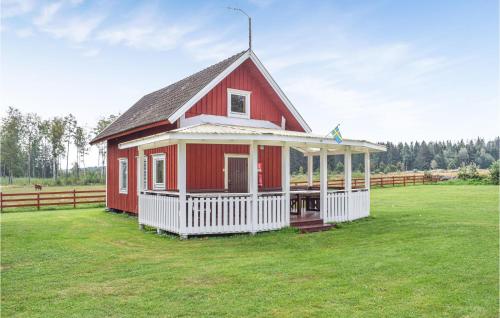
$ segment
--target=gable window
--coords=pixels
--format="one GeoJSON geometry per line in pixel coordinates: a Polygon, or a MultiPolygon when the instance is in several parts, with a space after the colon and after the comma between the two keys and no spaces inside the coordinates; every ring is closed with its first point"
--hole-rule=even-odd
{"type": "Polygon", "coordinates": [[[166,188],[166,174],[165,167],[166,169],[165,160],[165,154],[156,154],[152,156],[153,162],[153,189],[156,190],[165,190],[166,188]]]}
{"type": "Polygon", "coordinates": [[[120,158],[119,161],[119,193],[123,194],[127,194],[128,192],[128,159],[126,158],[120,158]]]}
{"type": "Polygon", "coordinates": [[[250,118],[250,98],[251,92],[247,91],[232,89],[228,89],[228,116],[233,117],[250,118]]]}

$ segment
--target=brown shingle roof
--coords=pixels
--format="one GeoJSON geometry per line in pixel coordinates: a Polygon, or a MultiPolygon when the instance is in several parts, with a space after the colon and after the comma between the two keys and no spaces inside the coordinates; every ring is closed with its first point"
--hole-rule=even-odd
{"type": "Polygon", "coordinates": [[[222,61],[166,87],[151,93],[144,96],[93,139],[92,142],[105,139],[113,135],[138,127],[166,120],[176,111],[190,99],[207,85],[228,67],[246,52],[245,50],[222,61]]]}

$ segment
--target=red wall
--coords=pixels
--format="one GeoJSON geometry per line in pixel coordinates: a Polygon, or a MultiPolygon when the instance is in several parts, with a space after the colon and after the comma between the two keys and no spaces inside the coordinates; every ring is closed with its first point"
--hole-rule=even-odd
{"type": "Polygon", "coordinates": [[[186,113],[186,117],[191,117],[203,114],[207,114],[223,116],[227,116],[227,88],[230,88],[251,91],[251,95],[250,99],[251,105],[251,119],[268,120],[281,127],[281,118],[283,115],[286,119],[286,130],[304,131],[296,120],[251,60],[246,60],[223,80],[189,110],[186,113]]]}
{"type": "MultiPolygon", "coordinates": [[[[186,157],[187,161],[187,191],[214,190],[220,191],[224,189],[224,154],[249,154],[249,145],[227,145],[205,144],[188,144],[186,157]]],[[[281,147],[275,146],[266,146],[259,150],[258,160],[262,166],[262,176],[264,189],[281,187],[281,147]]]]}

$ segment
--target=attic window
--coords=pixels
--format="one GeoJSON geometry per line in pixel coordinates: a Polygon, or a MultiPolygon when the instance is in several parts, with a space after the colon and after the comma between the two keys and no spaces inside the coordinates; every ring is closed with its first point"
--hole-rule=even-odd
{"type": "Polygon", "coordinates": [[[233,117],[250,118],[250,96],[251,92],[247,91],[232,89],[228,89],[228,116],[233,117]]]}

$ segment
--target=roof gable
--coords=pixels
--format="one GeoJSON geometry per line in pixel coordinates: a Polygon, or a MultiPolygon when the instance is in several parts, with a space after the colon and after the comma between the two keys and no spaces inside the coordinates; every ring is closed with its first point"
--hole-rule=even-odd
{"type": "Polygon", "coordinates": [[[146,95],[143,97],[93,139],[91,143],[94,143],[108,139],[117,134],[161,121],[166,121],[173,123],[177,120],[199,100],[204,96],[229,74],[246,60],[250,58],[264,77],[305,131],[310,133],[311,129],[303,119],[265,68],[252,51],[246,50],[234,55],[227,59],[211,66],[184,79],[159,90],[146,95]]]}

